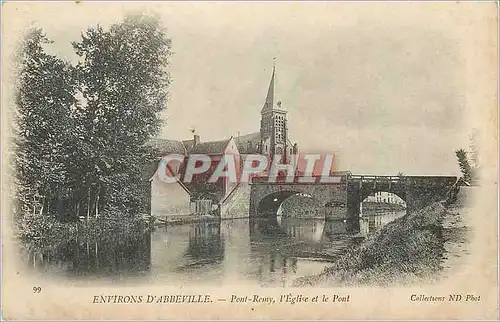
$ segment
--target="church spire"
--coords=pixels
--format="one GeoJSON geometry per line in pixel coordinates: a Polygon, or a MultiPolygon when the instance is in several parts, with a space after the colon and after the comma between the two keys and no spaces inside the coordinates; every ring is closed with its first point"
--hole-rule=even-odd
{"type": "Polygon", "coordinates": [[[263,107],[261,111],[261,114],[272,111],[273,110],[274,100],[274,94],[275,74],[275,63],[273,63],[273,71],[271,79],[268,90],[267,96],[263,107]]]}

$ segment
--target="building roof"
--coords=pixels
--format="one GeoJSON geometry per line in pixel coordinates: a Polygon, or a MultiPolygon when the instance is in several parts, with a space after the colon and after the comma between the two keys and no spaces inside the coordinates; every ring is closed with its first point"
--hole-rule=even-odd
{"type": "MultiPolygon", "coordinates": [[[[260,147],[259,147],[262,137],[260,132],[255,132],[247,134],[238,136],[233,138],[238,148],[240,154],[260,154],[260,147]]],[[[294,143],[287,137],[287,144],[289,148],[293,147],[294,143]]]]}
{"type": "Polygon", "coordinates": [[[251,133],[236,137],[234,139],[240,154],[255,154],[259,153],[259,146],[261,138],[261,133],[259,132],[253,132],[255,133],[251,133]]]}
{"type": "Polygon", "coordinates": [[[152,139],[149,143],[151,146],[159,150],[162,155],[171,154],[180,154],[185,155],[186,151],[184,144],[180,141],[164,139],[160,139],[156,138],[157,139],[152,139]]]}
{"type": "Polygon", "coordinates": [[[190,151],[190,153],[197,154],[223,154],[227,147],[231,138],[229,139],[217,141],[203,142],[202,142],[195,145],[190,151]]]}
{"type": "MultiPolygon", "coordinates": [[[[194,146],[194,140],[186,140],[180,141],[164,139],[152,139],[149,143],[150,145],[159,150],[159,154],[163,155],[175,153],[184,155],[193,153],[200,154],[223,154],[231,138],[223,140],[205,142],[201,142],[194,146]]],[[[261,132],[254,132],[234,137],[234,140],[240,154],[259,154],[260,152],[261,132]]],[[[293,143],[287,138],[287,143],[289,147],[293,147],[293,143]]]]}
{"type": "Polygon", "coordinates": [[[234,137],[235,141],[260,141],[261,137],[261,133],[259,132],[253,132],[247,134],[236,136],[238,137],[234,137]]]}
{"type": "Polygon", "coordinates": [[[274,93],[275,73],[275,69],[273,66],[273,71],[271,79],[269,86],[268,91],[264,105],[261,111],[261,113],[266,113],[264,112],[272,111],[274,102],[274,93]]]}
{"type": "Polygon", "coordinates": [[[281,105],[281,103],[279,100],[275,106],[274,100],[275,84],[275,68],[273,65],[273,71],[266,98],[264,105],[261,111],[261,115],[272,111],[280,111],[284,112],[284,110],[281,105]]]}

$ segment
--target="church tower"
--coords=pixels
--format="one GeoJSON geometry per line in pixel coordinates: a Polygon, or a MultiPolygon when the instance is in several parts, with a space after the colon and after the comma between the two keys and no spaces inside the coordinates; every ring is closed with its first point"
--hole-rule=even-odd
{"type": "Polygon", "coordinates": [[[261,140],[261,154],[267,155],[272,160],[275,155],[282,155],[281,163],[286,163],[288,158],[288,153],[287,144],[288,138],[287,111],[282,106],[281,101],[275,102],[275,73],[276,75],[275,66],[273,66],[273,71],[266,99],[263,107],[261,111],[261,122],[260,126],[261,140]]]}

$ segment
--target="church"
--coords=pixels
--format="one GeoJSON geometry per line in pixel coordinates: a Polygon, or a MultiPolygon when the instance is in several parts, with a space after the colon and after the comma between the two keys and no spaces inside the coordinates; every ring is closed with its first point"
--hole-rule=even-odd
{"type": "Polygon", "coordinates": [[[273,71],[266,98],[263,106],[261,110],[261,114],[260,131],[236,137],[235,140],[239,150],[240,154],[260,154],[268,156],[271,161],[275,155],[283,155],[282,163],[288,163],[291,155],[297,154],[298,150],[297,143],[293,144],[290,139],[288,131],[287,110],[282,105],[281,101],[275,101],[275,67],[273,67],[273,71]]]}
{"type": "Polygon", "coordinates": [[[224,140],[203,142],[199,134],[193,134],[193,139],[180,141],[164,139],[153,139],[150,144],[162,156],[169,154],[180,154],[185,156],[185,163],[177,165],[169,165],[167,170],[178,178],[177,182],[171,184],[162,182],[156,172],[151,179],[152,199],[151,209],[153,214],[160,214],[168,216],[178,216],[208,213],[218,209],[237,194],[241,194],[243,189],[239,183],[231,182],[226,178],[214,183],[209,183],[208,179],[225,155],[231,154],[235,157],[238,175],[247,155],[262,154],[272,161],[276,155],[281,156],[280,164],[285,165],[289,163],[292,156],[298,154],[298,145],[290,140],[288,129],[287,111],[280,101],[275,100],[275,84],[276,70],[273,65],[271,79],[261,112],[260,131],[228,138],[224,140]],[[184,168],[190,154],[204,154],[209,156],[212,162],[210,170],[193,178],[189,183],[183,182],[184,168]]]}

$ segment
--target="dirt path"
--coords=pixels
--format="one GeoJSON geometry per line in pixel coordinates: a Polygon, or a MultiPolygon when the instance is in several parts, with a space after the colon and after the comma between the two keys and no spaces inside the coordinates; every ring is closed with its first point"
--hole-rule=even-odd
{"type": "Polygon", "coordinates": [[[445,251],[443,255],[442,266],[442,273],[443,277],[449,276],[455,273],[463,267],[463,263],[468,255],[470,255],[469,248],[472,235],[471,218],[470,219],[471,212],[468,204],[468,200],[474,188],[462,188],[459,194],[459,199],[456,204],[446,210],[442,220],[444,247],[445,251]]]}

